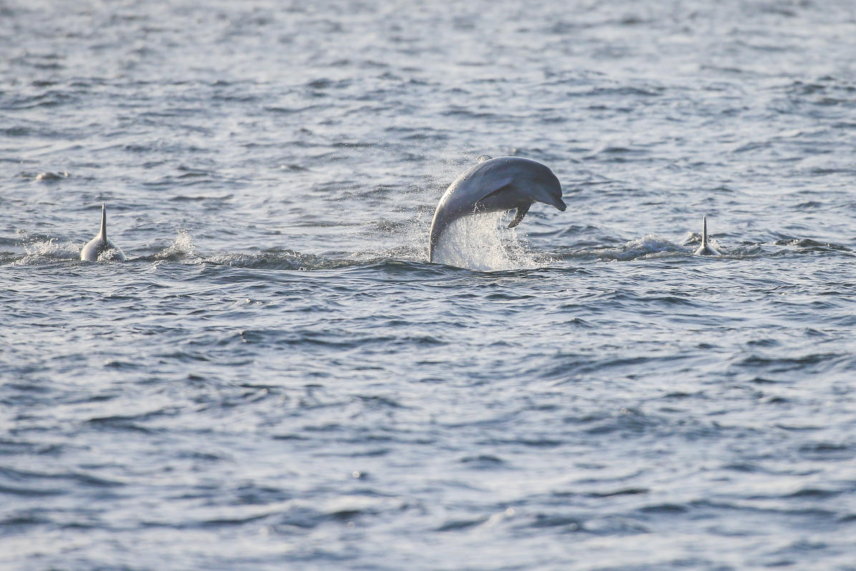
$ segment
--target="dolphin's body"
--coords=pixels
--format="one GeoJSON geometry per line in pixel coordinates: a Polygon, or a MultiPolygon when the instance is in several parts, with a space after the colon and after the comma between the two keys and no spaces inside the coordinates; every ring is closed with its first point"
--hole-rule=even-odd
{"type": "Polygon", "coordinates": [[[126,257],[120,248],[107,238],[106,205],[102,203],[102,215],[100,233],[83,247],[79,258],[84,261],[97,261],[100,255],[107,250],[113,250],[112,260],[125,261],[126,257]]]}
{"type": "Polygon", "coordinates": [[[562,190],[560,182],[550,169],[542,164],[532,160],[514,157],[503,157],[494,159],[482,154],[479,158],[479,163],[461,174],[448,188],[441,198],[435,212],[430,233],[429,252],[429,262],[433,261],[434,251],[443,232],[453,221],[472,214],[505,211],[516,209],[516,214],[509,227],[514,227],[519,224],[534,202],[549,204],[563,212],[567,206],[562,200],[562,190]]]}
{"type": "Polygon", "coordinates": [[[706,218],[706,215],[703,219],[703,225],[702,242],[698,249],[695,250],[694,255],[711,255],[715,256],[720,254],[717,250],[710,245],[708,241],[706,218]]]}

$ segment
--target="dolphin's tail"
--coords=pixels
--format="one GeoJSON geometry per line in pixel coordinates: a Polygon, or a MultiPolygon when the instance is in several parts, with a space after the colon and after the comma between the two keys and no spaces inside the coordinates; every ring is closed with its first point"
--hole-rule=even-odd
{"type": "Polygon", "coordinates": [[[106,204],[102,202],[102,211],[101,226],[99,235],[100,239],[106,242],[107,240],[107,233],[106,210],[106,204]]]}
{"type": "Polygon", "coordinates": [[[429,263],[433,263],[433,254],[438,241],[440,235],[445,227],[446,226],[442,224],[438,224],[436,217],[436,215],[431,227],[429,241],[429,263]]]}

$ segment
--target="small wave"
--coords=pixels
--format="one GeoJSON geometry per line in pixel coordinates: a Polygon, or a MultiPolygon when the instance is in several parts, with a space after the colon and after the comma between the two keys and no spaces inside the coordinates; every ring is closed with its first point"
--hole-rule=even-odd
{"type": "Polygon", "coordinates": [[[175,261],[190,257],[195,255],[195,247],[192,236],[185,229],[180,229],[169,246],[160,252],[150,258],[154,260],[164,260],[175,261]]]}
{"type": "Polygon", "coordinates": [[[597,247],[580,250],[563,257],[570,258],[597,258],[602,260],[621,261],[630,261],[638,259],[649,259],[692,255],[692,249],[652,235],[647,235],[642,238],[633,240],[617,247],[597,247]]]}
{"type": "Polygon", "coordinates": [[[820,242],[810,239],[800,239],[795,238],[791,239],[783,239],[777,240],[772,244],[779,246],[792,246],[803,249],[810,250],[827,250],[850,251],[850,249],[845,246],[828,242],[820,242]]]}
{"type": "Polygon", "coordinates": [[[347,263],[347,262],[340,263],[319,257],[290,250],[267,250],[260,253],[254,253],[220,254],[206,257],[202,259],[202,263],[254,269],[301,270],[331,269],[347,263]]]}

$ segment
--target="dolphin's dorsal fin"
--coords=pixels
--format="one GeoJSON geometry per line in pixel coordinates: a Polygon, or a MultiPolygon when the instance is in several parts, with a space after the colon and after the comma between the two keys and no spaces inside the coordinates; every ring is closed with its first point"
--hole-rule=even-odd
{"type": "Polygon", "coordinates": [[[103,241],[107,242],[107,233],[106,210],[106,204],[102,203],[102,213],[101,226],[99,236],[103,241]]]}
{"type": "Polygon", "coordinates": [[[477,163],[481,163],[492,159],[492,157],[486,154],[483,154],[477,157],[477,163]]]}
{"type": "Polygon", "coordinates": [[[694,253],[696,255],[709,256],[707,255],[716,256],[721,254],[709,244],[708,234],[707,232],[706,215],[703,218],[703,224],[702,239],[701,244],[698,248],[694,253]]]}
{"type": "Polygon", "coordinates": [[[517,226],[523,219],[531,206],[531,203],[523,206],[518,207],[514,218],[509,225],[508,228],[513,228],[517,226]]]}

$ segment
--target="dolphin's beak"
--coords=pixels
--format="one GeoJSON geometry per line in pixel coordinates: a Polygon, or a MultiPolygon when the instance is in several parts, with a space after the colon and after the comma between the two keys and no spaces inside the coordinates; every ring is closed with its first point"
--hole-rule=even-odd
{"type": "Polygon", "coordinates": [[[564,201],[560,198],[555,198],[555,200],[550,204],[559,210],[561,211],[565,211],[566,209],[566,205],[564,201]]]}

